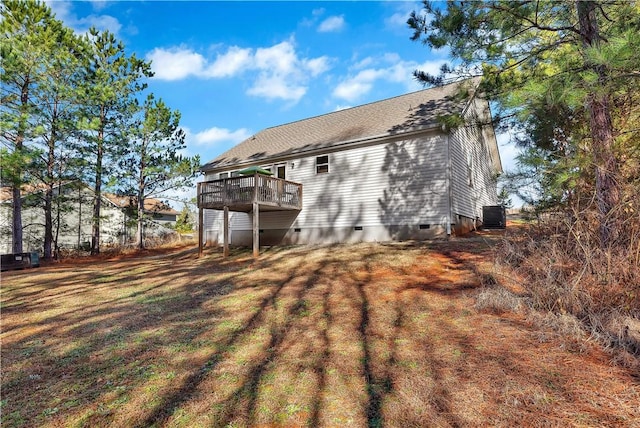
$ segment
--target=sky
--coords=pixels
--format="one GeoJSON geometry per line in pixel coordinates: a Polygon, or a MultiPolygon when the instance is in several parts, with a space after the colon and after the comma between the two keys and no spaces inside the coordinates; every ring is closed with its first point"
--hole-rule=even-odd
{"type": "MultiPolygon", "coordinates": [[[[186,155],[199,155],[203,164],[262,129],[423,89],[411,74],[417,69],[436,73],[447,58],[447,50],[432,51],[421,43],[410,41],[411,31],[406,24],[410,11],[420,11],[420,2],[384,1],[281,1],[109,1],[71,2],[54,0],[48,3],[58,18],[78,33],[85,33],[91,26],[114,33],[124,44],[127,52],[150,62],[155,75],[149,80],[147,91],[164,100],[169,107],[181,113],[181,126],[186,133],[186,155]]],[[[516,151],[507,141],[509,136],[500,135],[499,146],[504,169],[513,168],[516,151]]]]}

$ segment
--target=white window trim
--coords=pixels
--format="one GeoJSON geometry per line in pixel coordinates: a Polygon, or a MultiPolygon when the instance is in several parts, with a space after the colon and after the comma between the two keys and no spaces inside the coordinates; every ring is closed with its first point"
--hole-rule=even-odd
{"type": "Polygon", "coordinates": [[[330,173],[330,162],[329,155],[321,155],[315,157],[315,163],[314,161],[316,175],[321,174],[326,174],[330,173]],[[326,163],[319,163],[318,160],[324,157],[326,157],[326,163]],[[324,167],[322,166],[326,166],[326,171],[321,172],[317,169],[320,167],[324,167]]]}

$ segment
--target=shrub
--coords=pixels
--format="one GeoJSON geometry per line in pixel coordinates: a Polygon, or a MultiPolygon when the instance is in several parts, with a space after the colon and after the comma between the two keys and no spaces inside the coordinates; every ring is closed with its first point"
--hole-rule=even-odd
{"type": "MultiPolygon", "coordinates": [[[[640,218],[630,215],[620,217],[625,233],[614,245],[604,248],[600,245],[595,209],[583,209],[560,212],[545,216],[538,224],[521,233],[510,236],[504,239],[497,252],[497,262],[509,265],[522,280],[522,284],[528,295],[528,301],[532,309],[555,315],[555,320],[568,316],[579,321],[583,329],[606,346],[626,352],[638,357],[640,353],[640,218]]],[[[479,305],[506,305],[504,298],[502,303],[482,303],[490,297],[479,295],[479,305]]],[[[571,328],[556,328],[570,333],[578,331],[572,324],[571,328]]]]}

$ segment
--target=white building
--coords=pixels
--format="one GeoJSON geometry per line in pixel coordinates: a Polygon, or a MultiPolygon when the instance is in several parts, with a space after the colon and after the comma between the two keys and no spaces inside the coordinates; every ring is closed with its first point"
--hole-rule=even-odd
{"type": "MultiPolygon", "coordinates": [[[[54,205],[52,209],[53,217],[54,238],[59,248],[90,248],[92,232],[93,204],[94,192],[89,186],[70,182],[54,188],[54,205]]],[[[130,197],[122,197],[103,192],[101,207],[100,232],[101,245],[126,244],[135,234],[135,221],[131,216],[130,206],[133,202],[130,197]]],[[[45,217],[42,205],[43,189],[26,186],[22,193],[23,252],[42,252],[44,241],[45,217]]],[[[176,217],[179,213],[157,199],[149,198],[145,200],[145,212],[149,217],[146,224],[150,233],[171,233],[170,227],[175,225],[176,217]]],[[[0,254],[12,253],[12,196],[10,188],[1,188],[0,193],[0,254]]]]}
{"type": "Polygon", "coordinates": [[[461,102],[456,96],[462,84],[473,94],[477,79],[420,91],[263,130],[203,166],[206,181],[199,185],[198,199],[202,214],[202,238],[210,245],[224,240],[224,206],[229,210],[229,239],[231,244],[247,245],[258,235],[261,244],[270,245],[281,243],[320,243],[424,239],[440,234],[463,233],[482,221],[482,206],[497,204],[496,178],[502,169],[488,102],[474,95],[461,102]],[[259,167],[270,170],[276,178],[249,177],[241,178],[238,171],[248,167],[259,167]],[[457,127],[449,129],[442,118],[451,116],[463,119],[457,127]],[[255,185],[252,201],[238,192],[239,188],[248,189],[255,185]],[[254,216],[257,207],[260,216],[254,216]]]}

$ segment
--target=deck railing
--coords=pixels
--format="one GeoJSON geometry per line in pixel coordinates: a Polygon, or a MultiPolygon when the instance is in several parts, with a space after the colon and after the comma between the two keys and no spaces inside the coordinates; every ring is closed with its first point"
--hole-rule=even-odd
{"type": "Polygon", "coordinates": [[[240,176],[199,183],[198,189],[198,206],[202,208],[217,209],[222,209],[226,206],[231,209],[235,208],[243,210],[248,210],[254,202],[264,205],[286,209],[302,209],[302,184],[260,174],[255,174],[251,176],[240,176]]]}

